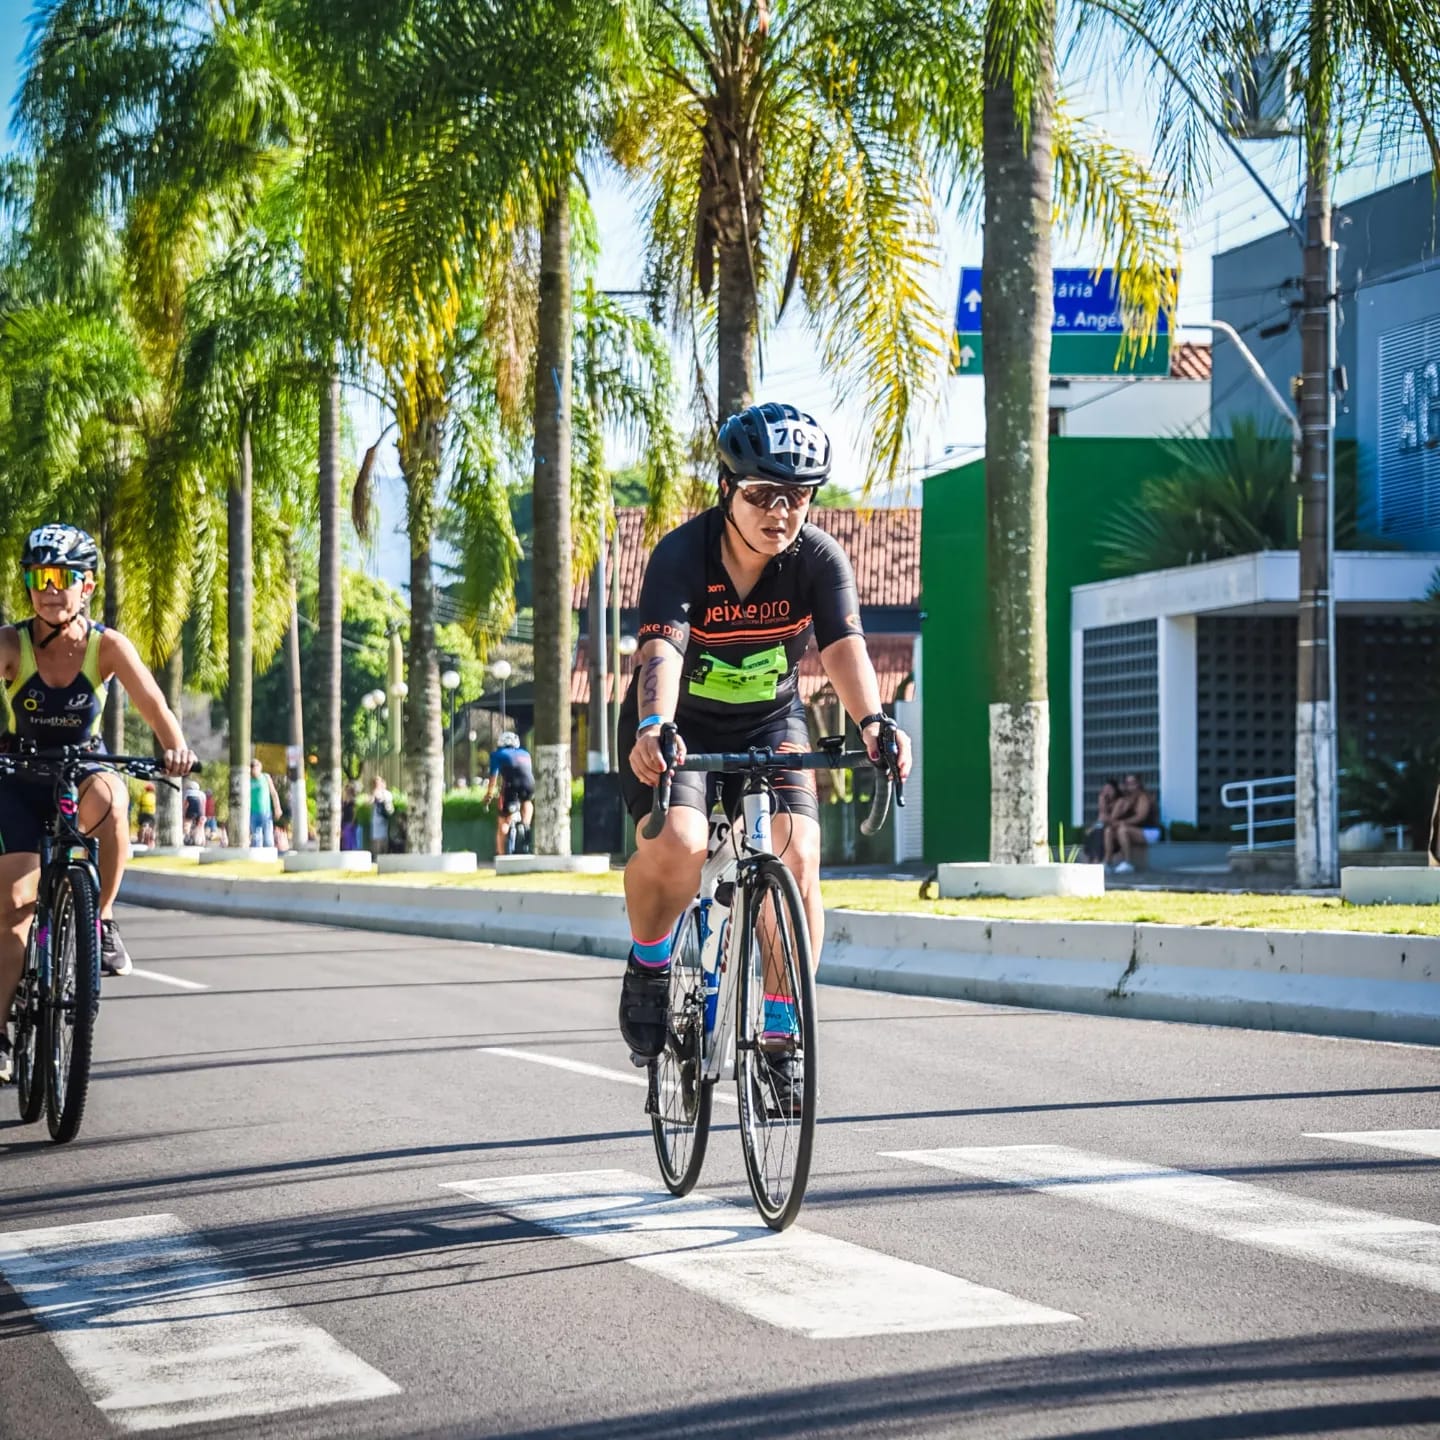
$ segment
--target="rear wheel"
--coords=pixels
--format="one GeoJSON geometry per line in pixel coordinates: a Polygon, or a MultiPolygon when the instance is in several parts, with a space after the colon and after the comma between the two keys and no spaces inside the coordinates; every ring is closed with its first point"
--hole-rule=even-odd
{"type": "Polygon", "coordinates": [[[692,906],[681,919],[671,956],[669,1009],[665,1049],[655,1062],[658,1109],[651,1114],[655,1146],[662,1177],[671,1194],[686,1195],[698,1181],[707,1148],[714,1087],[702,1080],[705,1000],[698,913],[692,906]]]}
{"type": "Polygon", "coordinates": [[[737,1071],[742,1145],[752,1195],[762,1217],[771,1228],[781,1231],[794,1221],[803,1203],[813,1148],[817,1068],[816,1005],[808,927],[795,878],[779,859],[769,857],[757,861],[748,882],[744,930],[735,954],[738,965],[737,1071]],[[788,996],[793,1002],[793,1022],[780,1031],[765,1034],[765,996],[788,996]]]}
{"type": "Polygon", "coordinates": [[[20,1117],[23,1123],[33,1123],[39,1118],[45,1099],[45,1068],[41,1057],[45,1054],[44,1017],[47,1011],[41,992],[40,959],[40,921],[38,911],[36,921],[32,924],[26,946],[24,966],[14,1002],[14,1018],[13,1061],[20,1117]]]}
{"type": "Polygon", "coordinates": [[[48,1126],[53,1140],[64,1144],[79,1132],[88,1091],[95,1019],[99,1005],[100,949],[97,890],[93,875],[84,867],[72,866],[64,873],[56,887],[51,938],[51,1000],[47,1010],[45,1054],[48,1062],[46,1109],[48,1126]]]}

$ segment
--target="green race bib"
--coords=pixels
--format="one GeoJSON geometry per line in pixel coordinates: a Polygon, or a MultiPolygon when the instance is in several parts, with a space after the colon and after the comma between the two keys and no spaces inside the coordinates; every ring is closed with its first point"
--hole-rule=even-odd
{"type": "Polygon", "coordinates": [[[779,680],[786,674],[788,666],[785,646],[777,645],[768,650],[745,657],[737,667],[709,654],[701,654],[699,668],[689,679],[689,691],[692,696],[729,704],[753,704],[775,700],[779,680]]]}

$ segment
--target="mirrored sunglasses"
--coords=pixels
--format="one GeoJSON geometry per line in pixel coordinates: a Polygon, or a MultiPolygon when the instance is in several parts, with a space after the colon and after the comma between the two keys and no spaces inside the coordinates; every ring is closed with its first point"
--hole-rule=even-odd
{"type": "Polygon", "coordinates": [[[54,565],[45,565],[25,568],[23,573],[26,586],[33,591],[43,591],[48,588],[63,591],[83,583],[87,573],[83,570],[54,565]]]}
{"type": "Polygon", "coordinates": [[[798,485],[788,485],[764,481],[745,481],[737,486],[739,493],[749,504],[767,511],[776,508],[783,500],[791,511],[797,510],[809,502],[814,492],[810,487],[798,485]]]}

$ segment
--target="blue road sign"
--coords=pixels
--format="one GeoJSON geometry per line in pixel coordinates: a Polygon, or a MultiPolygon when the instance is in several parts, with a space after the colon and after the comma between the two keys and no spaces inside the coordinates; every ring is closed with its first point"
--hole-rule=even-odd
{"type": "MultiPolygon", "coordinates": [[[[1159,315],[1156,339],[1141,352],[1124,344],[1124,329],[1114,271],[1067,268],[1052,270],[1054,303],[1050,365],[1051,375],[1073,377],[1123,375],[1134,377],[1168,374],[1170,341],[1166,315],[1159,315]]],[[[982,270],[974,266],[963,269],[956,314],[955,372],[964,377],[984,373],[984,349],[981,337],[983,306],[982,270]]]]}
{"type": "MultiPolygon", "coordinates": [[[[1115,270],[1108,268],[1097,271],[1081,268],[1064,268],[1052,270],[1054,303],[1053,334],[1119,335],[1124,332],[1115,270]]],[[[962,272],[957,308],[956,330],[959,335],[980,334],[983,309],[983,282],[981,268],[965,267],[962,272]]],[[[1158,334],[1168,334],[1168,319],[1163,313],[1158,317],[1158,334]]]]}

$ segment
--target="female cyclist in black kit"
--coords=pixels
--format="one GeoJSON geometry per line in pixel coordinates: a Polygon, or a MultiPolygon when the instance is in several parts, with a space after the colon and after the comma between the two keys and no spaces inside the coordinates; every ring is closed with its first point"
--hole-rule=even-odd
{"type": "MultiPolygon", "coordinates": [[[[637,821],[650,813],[654,785],[665,771],[659,740],[662,723],[673,720],[680,734],[680,752],[740,751],[755,746],[807,751],[810,733],[798,691],[798,666],[813,628],[824,669],[845,709],[857,722],[870,755],[877,756],[882,717],[880,689],[863,638],[852,568],[840,545],[804,520],[814,493],[830,474],[831,442],[813,418],[788,405],[763,404],[730,417],[719,430],[719,503],[661,539],[651,557],[642,589],[636,673],[621,710],[619,750],[630,757],[621,774],[628,807],[637,821]]],[[[716,778],[678,771],[664,828],[653,841],[639,837],[624,878],[633,941],[620,1001],[620,1031],[632,1054],[644,1060],[658,1055],[664,1044],[671,929],[696,889],[706,851],[709,803],[716,778]]],[[[824,931],[819,890],[820,831],[813,775],[790,770],[774,781],[782,812],[772,822],[775,849],[795,875],[805,903],[815,957],[824,931]]],[[[788,1024],[779,997],[767,1003],[766,1029],[788,1024]]],[[[910,744],[903,732],[898,735],[901,775],[909,772],[910,744]]],[[[724,796],[727,810],[737,802],[734,784],[724,796]]]]}

